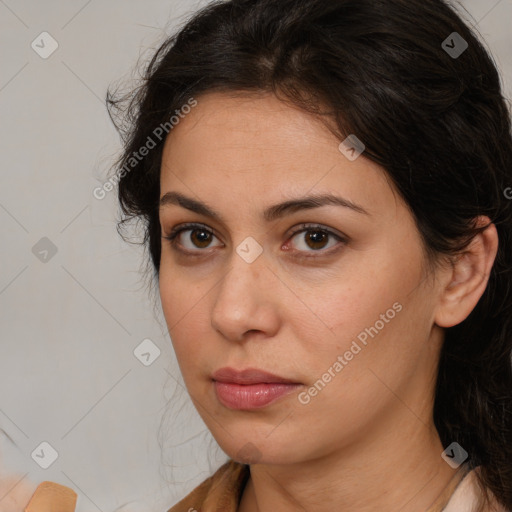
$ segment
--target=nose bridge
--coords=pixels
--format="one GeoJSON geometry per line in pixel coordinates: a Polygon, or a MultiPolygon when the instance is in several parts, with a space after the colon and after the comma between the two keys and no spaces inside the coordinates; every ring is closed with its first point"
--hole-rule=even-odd
{"type": "Polygon", "coordinates": [[[255,258],[254,246],[251,241],[241,242],[232,255],[229,269],[219,283],[212,314],[212,324],[214,328],[221,332],[227,337],[238,339],[246,332],[250,330],[272,330],[275,325],[275,313],[271,299],[271,288],[268,282],[269,277],[265,262],[264,254],[260,252],[255,258]]]}
{"type": "Polygon", "coordinates": [[[228,296],[231,294],[242,297],[250,292],[252,287],[256,293],[258,284],[265,273],[266,263],[266,254],[264,254],[263,246],[252,236],[247,236],[234,247],[229,261],[230,269],[223,279],[226,283],[221,283],[223,290],[228,296]]]}
{"type": "Polygon", "coordinates": [[[230,303],[231,307],[236,306],[236,309],[241,309],[251,307],[251,302],[260,299],[258,287],[262,284],[262,271],[264,267],[264,259],[262,255],[250,262],[247,261],[237,253],[233,252],[230,263],[229,271],[223,277],[219,285],[219,290],[216,303],[218,304],[226,301],[230,303]]]}

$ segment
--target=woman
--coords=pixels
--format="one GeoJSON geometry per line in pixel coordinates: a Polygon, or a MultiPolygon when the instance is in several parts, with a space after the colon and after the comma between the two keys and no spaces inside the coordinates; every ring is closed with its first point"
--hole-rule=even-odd
{"type": "Polygon", "coordinates": [[[109,96],[110,110],[126,143],[116,173],[123,216],[119,225],[140,216],[168,328],[188,392],[202,418],[230,461],[170,510],[215,511],[307,510],[512,511],[512,274],[512,142],[509,115],[493,61],[465,23],[442,0],[233,0],[209,4],[160,47],[147,69],[144,84],[128,97],[109,96]],[[127,114],[128,125],[116,120],[127,114]]]}

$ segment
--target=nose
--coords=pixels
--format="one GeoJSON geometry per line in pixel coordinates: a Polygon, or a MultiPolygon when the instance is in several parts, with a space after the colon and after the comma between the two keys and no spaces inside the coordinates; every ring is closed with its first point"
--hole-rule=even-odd
{"type": "Polygon", "coordinates": [[[277,278],[266,264],[263,254],[250,264],[245,261],[234,252],[229,270],[215,289],[217,293],[211,314],[211,323],[213,328],[222,334],[224,338],[237,342],[241,342],[245,340],[250,332],[264,333],[265,337],[272,337],[278,332],[280,322],[278,297],[276,296],[277,278]]]}

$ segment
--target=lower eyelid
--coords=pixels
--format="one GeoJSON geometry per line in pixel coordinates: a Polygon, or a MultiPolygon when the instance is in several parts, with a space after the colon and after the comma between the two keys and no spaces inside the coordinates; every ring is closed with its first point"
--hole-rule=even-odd
{"type": "Polygon", "coordinates": [[[289,257],[297,259],[310,260],[325,258],[328,258],[335,255],[340,251],[344,250],[344,244],[342,240],[341,242],[327,249],[312,250],[308,251],[304,250],[289,250],[289,257]]]}
{"type": "Polygon", "coordinates": [[[344,244],[342,242],[338,244],[327,249],[320,250],[314,251],[315,250],[307,251],[303,251],[297,250],[292,253],[290,257],[298,259],[311,260],[323,258],[328,258],[335,255],[340,251],[344,249],[344,244]]]}

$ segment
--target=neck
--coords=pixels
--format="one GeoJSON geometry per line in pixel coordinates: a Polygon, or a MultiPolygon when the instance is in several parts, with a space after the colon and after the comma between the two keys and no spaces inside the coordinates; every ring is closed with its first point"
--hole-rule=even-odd
{"type": "Polygon", "coordinates": [[[378,432],[365,432],[360,441],[319,458],[294,464],[256,464],[251,466],[251,474],[242,496],[239,512],[261,512],[267,510],[278,510],[282,512],[301,510],[357,512],[368,512],[376,510],[393,510],[406,512],[439,512],[447,502],[455,486],[463,475],[463,469],[454,470],[441,458],[443,447],[433,424],[425,424],[401,403],[401,418],[397,421],[396,411],[379,422],[378,432]]]}

